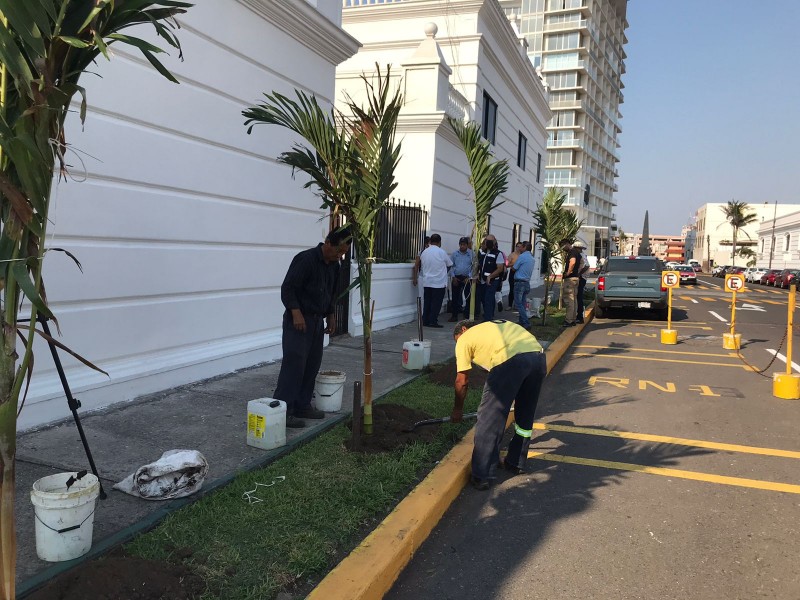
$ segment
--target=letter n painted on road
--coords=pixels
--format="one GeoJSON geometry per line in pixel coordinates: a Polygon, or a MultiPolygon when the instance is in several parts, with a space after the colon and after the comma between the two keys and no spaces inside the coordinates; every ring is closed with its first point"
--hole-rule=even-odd
{"type": "Polygon", "coordinates": [[[605,383],[617,388],[626,389],[630,382],[630,380],[626,378],[619,378],[596,376],[591,376],[589,379],[589,385],[594,386],[598,383],[605,383]]]}
{"type": "Polygon", "coordinates": [[[639,380],[639,390],[647,390],[648,385],[660,390],[664,392],[675,393],[676,391],[676,387],[674,383],[668,382],[666,383],[666,387],[663,387],[652,381],[646,380],[639,380]]]}

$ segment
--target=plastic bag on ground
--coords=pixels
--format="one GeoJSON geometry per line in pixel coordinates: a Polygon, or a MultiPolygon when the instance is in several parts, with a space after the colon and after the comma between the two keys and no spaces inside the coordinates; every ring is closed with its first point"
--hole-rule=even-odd
{"type": "Polygon", "coordinates": [[[117,490],[139,497],[150,500],[166,500],[184,497],[193,494],[201,488],[209,469],[207,459],[197,450],[170,450],[163,453],[158,460],[140,467],[133,473],[112,487],[117,490]]]}

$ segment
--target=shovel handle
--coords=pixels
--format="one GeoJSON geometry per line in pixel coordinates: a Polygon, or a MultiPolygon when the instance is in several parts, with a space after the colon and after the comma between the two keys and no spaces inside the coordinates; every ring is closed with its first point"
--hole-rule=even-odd
{"type": "MultiPolygon", "coordinates": [[[[448,417],[443,417],[434,419],[424,420],[417,422],[407,431],[412,431],[419,427],[423,426],[446,423],[451,421],[451,417],[447,416],[448,417]]],[[[469,419],[477,417],[477,411],[472,413],[468,413],[463,415],[462,419],[469,419]]]]}

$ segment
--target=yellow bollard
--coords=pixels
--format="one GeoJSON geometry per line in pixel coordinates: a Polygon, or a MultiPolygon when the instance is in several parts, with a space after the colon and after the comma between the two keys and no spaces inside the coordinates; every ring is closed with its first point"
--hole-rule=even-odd
{"type": "Polygon", "coordinates": [[[741,346],[741,334],[735,334],[735,314],[736,294],[736,290],[732,289],[731,317],[730,332],[723,335],[723,348],[731,350],[739,350],[741,346]]]}
{"type": "Polygon", "coordinates": [[[791,284],[788,301],[788,308],[787,331],[786,373],[773,373],[773,395],[778,398],[785,399],[800,399],[800,375],[793,373],[792,368],[792,348],[793,316],[796,300],[796,284],[791,284]]]}
{"type": "Polygon", "coordinates": [[[662,329],[660,332],[661,343],[665,345],[673,345],[677,344],[677,331],[671,328],[672,295],[673,289],[672,284],[668,288],[668,326],[666,330],[662,329]]]}

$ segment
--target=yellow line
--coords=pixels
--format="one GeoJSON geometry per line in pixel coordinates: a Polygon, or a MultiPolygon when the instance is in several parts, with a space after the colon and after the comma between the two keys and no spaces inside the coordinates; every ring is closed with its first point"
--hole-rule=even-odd
{"type": "Polygon", "coordinates": [[[532,451],[527,454],[529,458],[546,461],[590,466],[618,470],[640,472],[655,475],[742,487],[790,493],[800,494],[800,485],[789,484],[742,478],[717,475],[662,467],[654,467],[636,464],[575,457],[550,453],[536,452],[532,451]]]}
{"type": "Polygon", "coordinates": [[[781,306],[786,306],[786,302],[779,302],[779,301],[765,299],[761,301],[769,304],[781,306]]]}
{"type": "Polygon", "coordinates": [[[535,422],[532,429],[557,431],[570,433],[627,439],[688,446],[725,451],[788,458],[800,459],[800,451],[793,451],[742,445],[722,443],[657,435],[574,426],[568,426],[535,422]]]}
{"type": "MultiPolygon", "coordinates": [[[[633,326],[648,327],[657,327],[660,329],[664,329],[666,324],[665,322],[661,322],[657,323],[653,322],[627,322],[625,323],[633,326]]],[[[674,321],[672,324],[673,329],[682,328],[689,328],[705,330],[712,330],[713,327],[707,326],[702,322],[694,322],[697,323],[703,323],[699,325],[684,325],[676,324],[674,321]]]]}
{"type": "Polygon", "coordinates": [[[682,364],[703,365],[740,368],[749,371],[754,369],[743,364],[733,364],[717,363],[697,361],[670,359],[666,359],[647,357],[641,357],[627,356],[620,354],[586,353],[574,353],[573,356],[578,357],[602,357],[617,358],[629,360],[642,360],[658,362],[678,363],[682,364]]]}
{"type": "Polygon", "coordinates": [[[692,352],[656,349],[636,348],[623,348],[615,346],[583,345],[575,345],[576,348],[612,349],[615,350],[630,350],[638,352],[642,352],[665,353],[686,355],[731,358],[736,358],[738,354],[734,353],[720,354],[706,353],[692,352]]]}
{"type": "Polygon", "coordinates": [[[704,296],[701,296],[700,299],[704,301],[710,302],[714,302],[718,299],[704,296]]]}

